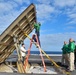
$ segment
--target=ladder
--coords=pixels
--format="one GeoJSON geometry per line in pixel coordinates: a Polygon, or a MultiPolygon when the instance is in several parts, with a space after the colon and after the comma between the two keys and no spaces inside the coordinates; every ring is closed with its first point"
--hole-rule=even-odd
{"type": "Polygon", "coordinates": [[[30,51],[32,46],[32,42],[33,43],[38,47],[42,61],[43,66],[44,68],[44,72],[46,72],[46,67],[43,56],[42,57],[42,52],[40,47],[39,44],[38,39],[36,34],[33,34],[32,39],[30,39],[30,45],[28,51],[28,53],[25,59],[24,66],[25,70],[28,64],[28,59],[30,55],[30,51]],[[36,43],[34,40],[34,36],[36,39],[36,43]]]}
{"type": "MultiPolygon", "coordinates": [[[[52,62],[56,69],[58,69],[58,71],[62,73],[67,75],[71,75],[71,73],[66,71],[66,70],[61,68],[51,57],[44,52],[44,50],[42,50],[40,46],[33,40],[33,42],[37,47],[38,45],[38,47],[43,54],[52,62]]],[[[24,34],[26,37],[27,35],[27,38],[31,40],[30,36],[25,33],[24,34]]]]}

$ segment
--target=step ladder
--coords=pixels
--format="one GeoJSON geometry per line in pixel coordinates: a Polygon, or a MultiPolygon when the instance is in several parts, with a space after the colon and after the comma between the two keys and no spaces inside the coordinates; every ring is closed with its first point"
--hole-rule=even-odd
{"type": "Polygon", "coordinates": [[[29,64],[28,61],[30,54],[30,52],[33,42],[39,50],[42,61],[43,66],[44,68],[44,72],[46,72],[46,67],[43,56],[42,57],[42,52],[40,47],[39,44],[38,39],[36,34],[33,34],[32,39],[30,39],[30,45],[28,51],[28,53],[25,59],[24,66],[25,70],[28,64],[29,64]],[[36,41],[35,43],[34,39],[35,37],[36,41]]]}

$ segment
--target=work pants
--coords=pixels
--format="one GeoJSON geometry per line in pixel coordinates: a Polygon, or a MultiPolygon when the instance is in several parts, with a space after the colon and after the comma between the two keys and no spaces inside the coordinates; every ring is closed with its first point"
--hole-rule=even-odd
{"type": "Polygon", "coordinates": [[[40,37],[40,32],[39,31],[35,31],[36,34],[38,39],[39,45],[41,46],[40,40],[39,35],[40,37]]]}
{"type": "Polygon", "coordinates": [[[62,54],[62,64],[65,65],[66,65],[66,54],[62,54]]]}
{"type": "Polygon", "coordinates": [[[76,64],[76,50],[74,53],[74,59],[75,57],[74,61],[75,66],[76,64]]]}
{"type": "Polygon", "coordinates": [[[70,54],[68,53],[66,53],[66,58],[65,56],[66,60],[66,65],[69,66],[69,64],[70,58],[69,60],[70,54]]]}
{"type": "Polygon", "coordinates": [[[70,52],[69,59],[69,70],[72,71],[75,69],[74,62],[74,52],[70,52]]]}

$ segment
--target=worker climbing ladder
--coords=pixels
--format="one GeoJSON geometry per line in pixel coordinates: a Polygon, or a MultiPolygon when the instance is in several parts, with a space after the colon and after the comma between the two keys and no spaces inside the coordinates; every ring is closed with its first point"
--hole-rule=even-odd
{"type": "Polygon", "coordinates": [[[42,57],[42,53],[39,45],[38,39],[36,34],[35,33],[32,37],[31,41],[30,42],[30,46],[28,50],[28,53],[25,59],[24,66],[25,70],[28,64],[28,59],[30,55],[30,51],[32,46],[32,42],[33,43],[38,47],[42,61],[44,69],[44,72],[46,72],[46,68],[43,56],[42,57]],[[34,36],[36,40],[36,43],[34,41],[34,36]],[[37,43],[37,45],[35,44],[37,43]]]}

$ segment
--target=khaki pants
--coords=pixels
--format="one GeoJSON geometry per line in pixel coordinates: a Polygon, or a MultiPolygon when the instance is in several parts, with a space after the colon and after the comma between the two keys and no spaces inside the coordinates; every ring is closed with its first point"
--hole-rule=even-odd
{"type": "Polygon", "coordinates": [[[69,61],[70,54],[68,52],[66,55],[66,65],[69,66],[69,63],[70,59],[69,61]]]}
{"type": "Polygon", "coordinates": [[[62,63],[63,65],[67,65],[66,62],[67,64],[66,55],[67,54],[62,54],[62,63]]]}
{"type": "Polygon", "coordinates": [[[69,66],[69,58],[70,54],[68,52],[67,54],[63,54],[62,57],[62,64],[65,65],[69,66]]]}
{"type": "Polygon", "coordinates": [[[70,71],[73,71],[75,69],[74,64],[74,52],[71,52],[69,56],[69,67],[70,71]]]}

